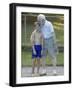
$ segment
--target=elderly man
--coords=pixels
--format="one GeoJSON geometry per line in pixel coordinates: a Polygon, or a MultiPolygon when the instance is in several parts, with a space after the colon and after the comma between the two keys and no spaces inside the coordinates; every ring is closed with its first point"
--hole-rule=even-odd
{"type": "Polygon", "coordinates": [[[57,61],[56,63],[57,50],[57,46],[56,41],[55,34],[52,23],[51,22],[46,20],[45,16],[43,14],[39,14],[37,17],[37,22],[39,23],[41,32],[43,36],[44,40],[43,53],[42,52],[43,56],[43,59],[42,57],[43,61],[42,60],[43,64],[43,69],[42,74],[47,74],[46,69],[45,65],[46,67],[45,63],[46,65],[46,55],[48,50],[48,54],[49,54],[52,61],[53,69],[53,74],[56,75],[57,74],[56,71],[56,65],[57,61]]]}

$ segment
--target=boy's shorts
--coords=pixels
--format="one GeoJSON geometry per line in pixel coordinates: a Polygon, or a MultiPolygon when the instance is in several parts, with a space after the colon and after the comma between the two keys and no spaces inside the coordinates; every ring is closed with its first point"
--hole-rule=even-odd
{"type": "Polygon", "coordinates": [[[32,48],[32,58],[41,58],[42,57],[41,53],[42,47],[42,45],[34,45],[34,46],[36,53],[35,55],[32,48]]]}

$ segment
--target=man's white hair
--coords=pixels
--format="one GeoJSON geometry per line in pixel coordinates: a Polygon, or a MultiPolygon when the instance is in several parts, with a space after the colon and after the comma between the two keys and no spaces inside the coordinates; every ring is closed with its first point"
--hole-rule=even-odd
{"type": "Polygon", "coordinates": [[[41,20],[43,20],[41,19],[46,20],[45,15],[41,14],[40,13],[37,17],[37,21],[41,20]]]}

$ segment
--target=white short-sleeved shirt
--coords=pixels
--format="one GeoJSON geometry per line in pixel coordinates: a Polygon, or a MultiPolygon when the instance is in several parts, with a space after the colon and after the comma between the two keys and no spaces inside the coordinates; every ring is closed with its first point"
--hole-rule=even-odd
{"type": "Polygon", "coordinates": [[[46,39],[50,38],[53,34],[52,34],[54,31],[52,24],[52,23],[46,20],[44,25],[41,27],[41,31],[44,39],[46,39]]]}

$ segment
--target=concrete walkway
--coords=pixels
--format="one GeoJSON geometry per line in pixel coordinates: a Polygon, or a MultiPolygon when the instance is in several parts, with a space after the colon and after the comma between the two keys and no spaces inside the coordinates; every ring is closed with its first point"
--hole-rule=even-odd
{"type": "MultiPolygon", "coordinates": [[[[31,77],[32,75],[32,67],[22,67],[21,72],[21,77],[31,77]]],[[[56,71],[57,71],[57,75],[61,75],[59,76],[64,75],[64,67],[62,66],[57,66],[56,71]]],[[[48,66],[46,67],[47,75],[48,76],[53,76],[53,72],[51,71],[53,71],[53,67],[52,66],[48,66]]],[[[42,68],[40,68],[40,73],[42,70],[42,68]]],[[[35,70],[36,72],[36,69],[35,70]]]]}

